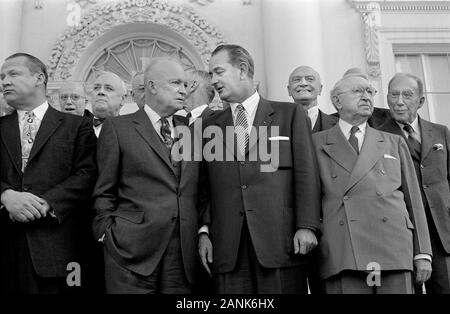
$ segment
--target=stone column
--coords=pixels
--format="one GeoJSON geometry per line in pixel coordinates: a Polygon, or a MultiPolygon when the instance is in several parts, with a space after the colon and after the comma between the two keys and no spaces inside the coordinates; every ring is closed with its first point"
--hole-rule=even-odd
{"type": "Polygon", "coordinates": [[[12,54],[20,51],[20,44],[22,25],[22,16],[23,0],[1,0],[0,3],[0,63],[2,64],[5,58],[12,54]]]}
{"type": "Polygon", "coordinates": [[[265,68],[267,87],[267,98],[274,100],[293,100],[288,96],[287,89],[288,77],[292,70],[298,66],[303,65],[307,65],[312,67],[318,72],[323,75],[323,53],[320,6],[320,1],[316,0],[262,0],[262,6],[263,36],[265,56],[265,68]]]}

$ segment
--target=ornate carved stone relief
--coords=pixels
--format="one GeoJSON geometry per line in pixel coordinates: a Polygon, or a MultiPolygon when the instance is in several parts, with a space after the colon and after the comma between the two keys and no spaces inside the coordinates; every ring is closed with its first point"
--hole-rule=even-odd
{"type": "MultiPolygon", "coordinates": [[[[205,64],[209,61],[210,53],[216,46],[225,42],[224,37],[215,27],[211,25],[190,8],[170,4],[166,1],[160,0],[125,0],[98,4],[90,9],[81,19],[79,25],[67,29],[58,39],[51,53],[48,63],[48,68],[50,79],[56,81],[66,80],[70,78],[78,60],[85,49],[99,37],[116,26],[131,23],[157,23],[165,26],[181,35],[194,46],[205,64]]],[[[90,2],[97,0],[83,0],[90,2]]]]}

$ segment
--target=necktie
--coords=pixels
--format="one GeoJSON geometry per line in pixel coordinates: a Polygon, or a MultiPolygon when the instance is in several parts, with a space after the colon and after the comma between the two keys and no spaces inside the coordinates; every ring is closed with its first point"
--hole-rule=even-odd
{"type": "Polygon", "coordinates": [[[171,135],[171,129],[168,121],[165,117],[161,117],[160,122],[161,120],[161,128],[160,132],[163,139],[163,141],[166,147],[170,150],[171,150],[172,146],[174,141],[171,135]]]}
{"type": "Polygon", "coordinates": [[[27,165],[30,153],[37,133],[37,123],[35,114],[31,111],[25,112],[24,119],[24,123],[23,127],[21,140],[22,148],[22,172],[24,171],[27,165]]]}
{"type": "Polygon", "coordinates": [[[188,123],[190,126],[192,118],[192,113],[190,112],[188,112],[186,116],[186,118],[188,119],[188,123]]]}
{"type": "Polygon", "coordinates": [[[411,126],[410,124],[405,124],[403,128],[408,134],[407,140],[409,145],[413,149],[420,155],[421,151],[421,145],[419,141],[415,138],[414,134],[414,130],[411,126]]]}
{"type": "Polygon", "coordinates": [[[236,111],[235,132],[236,134],[238,147],[243,155],[244,155],[248,146],[249,142],[248,123],[245,111],[245,109],[242,104],[240,104],[236,107],[236,111]]]}
{"type": "Polygon", "coordinates": [[[94,117],[93,120],[93,124],[96,128],[97,127],[103,123],[105,119],[106,118],[100,118],[94,117]]]}
{"type": "Polygon", "coordinates": [[[358,140],[356,136],[355,135],[356,132],[359,131],[359,127],[357,126],[353,126],[350,131],[350,136],[348,140],[352,147],[353,147],[357,154],[359,154],[359,149],[358,140]]]}

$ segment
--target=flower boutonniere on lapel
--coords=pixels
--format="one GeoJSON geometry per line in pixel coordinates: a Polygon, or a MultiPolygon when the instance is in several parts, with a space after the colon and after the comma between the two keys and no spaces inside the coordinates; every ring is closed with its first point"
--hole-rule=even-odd
{"type": "Polygon", "coordinates": [[[443,148],[443,144],[439,143],[433,145],[433,149],[437,151],[443,150],[444,146],[443,148]]]}

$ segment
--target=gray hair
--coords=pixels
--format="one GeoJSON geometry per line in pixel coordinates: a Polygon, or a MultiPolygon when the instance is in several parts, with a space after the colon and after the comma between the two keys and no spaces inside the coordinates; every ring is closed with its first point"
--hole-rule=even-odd
{"type": "Polygon", "coordinates": [[[417,83],[418,89],[419,97],[423,97],[424,93],[424,85],[422,80],[418,77],[412,74],[408,73],[398,72],[392,77],[388,84],[388,92],[391,87],[392,82],[397,78],[401,78],[401,77],[405,78],[409,78],[413,80],[417,83]]]}
{"type": "Polygon", "coordinates": [[[102,76],[106,74],[110,74],[117,78],[120,82],[120,87],[122,90],[122,95],[126,95],[127,93],[127,87],[125,83],[121,78],[121,77],[114,73],[109,71],[103,71],[103,70],[95,73],[95,75],[94,80],[95,80],[102,76]]]}
{"type": "Polygon", "coordinates": [[[213,100],[215,96],[215,90],[213,86],[212,88],[211,82],[211,78],[210,74],[206,71],[202,70],[192,70],[189,72],[193,74],[191,75],[203,83],[202,84],[207,94],[209,103],[211,103],[213,100]]]}

